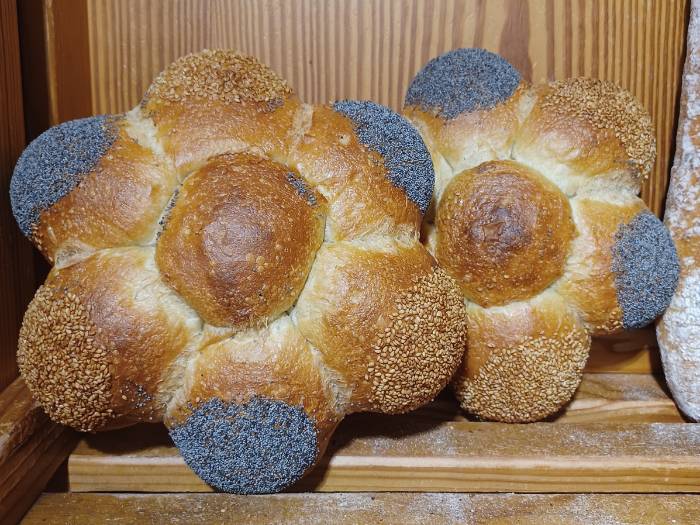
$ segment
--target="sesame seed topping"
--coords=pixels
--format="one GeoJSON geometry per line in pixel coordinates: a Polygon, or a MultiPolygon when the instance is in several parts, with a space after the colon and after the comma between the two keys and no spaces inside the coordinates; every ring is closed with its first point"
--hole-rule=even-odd
{"type": "Polygon", "coordinates": [[[399,297],[395,304],[395,312],[391,315],[388,327],[372,348],[375,359],[369,364],[367,377],[371,382],[371,394],[370,399],[373,409],[387,413],[397,413],[411,410],[430,400],[446,385],[463,354],[466,336],[466,311],[455,281],[439,268],[417,281],[415,285],[399,297]]]}
{"type": "Polygon", "coordinates": [[[491,108],[509,99],[514,93],[521,81],[520,73],[501,56],[479,48],[452,50],[429,61],[413,79],[407,91],[404,106],[419,106],[423,111],[433,112],[445,119],[452,119],[463,113],[491,108]]]}
{"type": "Polygon", "coordinates": [[[315,461],[318,451],[317,435],[314,425],[302,408],[277,400],[260,397],[254,397],[244,404],[229,403],[216,398],[199,405],[183,424],[170,429],[170,435],[189,466],[207,483],[220,490],[241,494],[260,494],[278,492],[298,480],[315,461]]]}
{"type": "Polygon", "coordinates": [[[14,216],[22,232],[29,238],[32,233],[32,228],[37,225],[41,212],[49,208],[72,191],[97,164],[116,140],[118,117],[98,116],[62,123],[47,130],[30,143],[19,158],[10,183],[10,197],[14,216]]]}
{"type": "Polygon", "coordinates": [[[265,103],[268,109],[278,106],[292,91],[285,81],[254,57],[241,55],[229,50],[206,50],[185,56],[174,62],[156,78],[149,88],[144,99],[144,103],[161,100],[171,103],[180,103],[192,99],[201,99],[220,102],[227,104],[265,103]]]}
{"type": "Polygon", "coordinates": [[[561,117],[566,118],[574,117],[583,119],[596,129],[611,132],[621,143],[629,159],[630,166],[638,177],[647,177],[652,169],[655,157],[655,140],[650,116],[632,94],[611,82],[588,78],[574,78],[551,83],[545,93],[541,103],[542,111],[550,114],[551,118],[561,117]]]}
{"type": "Polygon", "coordinates": [[[539,420],[554,413],[573,396],[580,382],[590,347],[590,338],[585,330],[575,326],[567,333],[560,337],[543,336],[525,339],[522,343],[509,347],[494,349],[482,365],[473,379],[458,377],[453,384],[457,396],[464,409],[484,419],[506,422],[527,422],[539,420]]]}
{"type": "Polygon", "coordinates": [[[104,426],[113,416],[111,406],[111,377],[109,367],[109,350],[99,341],[98,330],[90,319],[88,310],[74,293],[46,285],[39,288],[27,310],[19,336],[18,363],[22,376],[33,395],[53,420],[83,431],[92,431],[104,426]]]}
{"type": "Polygon", "coordinates": [[[615,284],[618,302],[622,310],[622,323],[625,329],[639,328],[648,324],[665,311],[671,301],[679,279],[680,265],[676,249],[668,231],[660,220],[649,211],[643,211],[635,216],[628,224],[621,225],[616,233],[613,248],[613,257],[612,270],[615,274],[615,284]]]}
{"type": "Polygon", "coordinates": [[[422,213],[426,212],[432,198],[435,175],[431,157],[418,131],[404,118],[384,106],[368,101],[352,101],[347,100],[337,102],[333,105],[334,110],[345,115],[354,122],[357,135],[361,143],[381,156],[388,172],[387,176],[391,183],[404,191],[409,200],[416,204],[422,213]]]}

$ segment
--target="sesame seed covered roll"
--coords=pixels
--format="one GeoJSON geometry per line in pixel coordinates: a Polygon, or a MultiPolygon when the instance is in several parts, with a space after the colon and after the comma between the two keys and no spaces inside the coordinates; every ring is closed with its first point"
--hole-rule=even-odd
{"type": "Polygon", "coordinates": [[[179,58],[162,72],[149,87],[141,104],[144,113],[152,119],[157,129],[157,136],[166,152],[181,173],[186,173],[216,154],[250,149],[274,157],[286,158],[291,140],[291,132],[300,103],[285,80],[255,58],[226,50],[205,50],[179,58]]]}
{"type": "Polygon", "coordinates": [[[545,292],[532,301],[515,303],[506,307],[484,309],[474,303],[468,306],[468,349],[462,365],[455,375],[453,386],[462,408],[482,418],[507,422],[525,422],[536,421],[557,412],[573,395],[580,382],[589,351],[590,336],[571,307],[554,292],[545,292]]]}
{"type": "Polygon", "coordinates": [[[637,195],[641,181],[649,175],[655,161],[655,141],[651,119],[646,111],[633,95],[611,82],[586,78],[574,78],[550,83],[537,88],[537,99],[527,119],[517,135],[513,150],[513,158],[521,163],[536,167],[552,179],[568,195],[574,195],[579,187],[598,176],[616,184],[612,191],[637,195]]]}
{"type": "Polygon", "coordinates": [[[54,268],[45,283],[37,292],[25,315],[19,338],[18,363],[22,376],[33,395],[52,419],[81,430],[91,431],[117,427],[140,421],[160,421],[174,391],[172,380],[178,376],[190,345],[194,344],[201,328],[200,319],[160,279],[153,258],[153,248],[119,248],[101,251],[82,261],[62,269],[54,268]]]}
{"type": "Polygon", "coordinates": [[[370,410],[391,413],[405,412],[431,399],[446,385],[464,350],[465,330],[464,308],[453,280],[440,270],[425,249],[416,242],[406,244],[381,238],[367,239],[360,241],[334,243],[321,248],[307,283],[292,314],[305,337],[321,352],[329,366],[339,372],[352,392],[350,400],[352,411],[370,410]]]}

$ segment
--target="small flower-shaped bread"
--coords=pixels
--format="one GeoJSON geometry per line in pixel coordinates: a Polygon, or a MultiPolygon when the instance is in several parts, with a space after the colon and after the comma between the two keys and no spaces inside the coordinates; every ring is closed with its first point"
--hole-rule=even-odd
{"type": "Polygon", "coordinates": [[[419,242],[419,224],[432,196],[433,173],[429,155],[417,131],[399,115],[374,103],[345,101],[327,107],[303,105],[284,81],[254,59],[226,51],[207,51],[179,59],[153,82],[140,106],[124,115],[96,117],[65,123],[50,129],[30,145],[19,160],[11,184],[12,207],[20,228],[55,266],[28,308],[21,331],[18,358],[22,376],[52,419],[88,432],[163,419],[188,465],[215,488],[241,493],[277,492],[299,479],[321,456],[331,434],[345,414],[358,411],[403,412],[428,401],[447,384],[464,352],[466,318],[458,288],[419,242]]]}
{"type": "Polygon", "coordinates": [[[468,341],[466,357],[452,385],[464,409],[483,418],[511,422],[534,421],[554,413],[571,398],[580,381],[590,346],[590,336],[641,327],[653,321],[669,304],[680,271],[675,248],[666,229],[637,196],[641,180],[648,175],[654,163],[655,149],[651,120],[639,103],[627,92],[608,82],[581,78],[528,87],[507,60],[482,49],[456,49],[429,62],[415,77],[406,93],[404,114],[416,125],[428,146],[437,172],[433,208],[427,213],[424,238],[441,266],[459,283],[468,311],[468,341]]]}

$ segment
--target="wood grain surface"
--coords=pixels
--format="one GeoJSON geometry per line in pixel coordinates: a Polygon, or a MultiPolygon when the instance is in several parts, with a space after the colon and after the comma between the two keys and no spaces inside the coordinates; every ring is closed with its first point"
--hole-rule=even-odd
{"type": "MultiPolygon", "coordinates": [[[[287,78],[305,101],[322,102],[345,98],[373,99],[399,110],[408,81],[425,62],[443,51],[462,46],[482,46],[505,55],[533,82],[584,75],[612,80],[631,90],[652,114],[656,128],[659,155],[654,174],[644,185],[643,196],[655,213],[661,214],[667,184],[685,36],[686,0],[331,0],[119,0],[70,0],[65,2],[27,0],[19,5],[26,14],[24,50],[36,68],[24,67],[35,93],[41,94],[42,77],[34,69],[43,69],[49,102],[45,105],[30,101],[30,129],[34,134],[50,124],[91,114],[123,112],[136,104],[155,75],[177,57],[204,48],[232,48],[257,56],[287,78]],[[41,32],[32,21],[39,16],[41,32]]],[[[641,331],[612,340],[596,340],[587,369],[592,372],[646,373],[659,369],[658,349],[650,331],[641,331]]]]}
{"type": "Polygon", "coordinates": [[[371,99],[399,110],[409,81],[426,61],[449,49],[468,46],[482,47],[501,53],[534,82],[578,76],[589,76],[612,80],[632,91],[650,112],[655,123],[659,154],[654,176],[644,184],[643,196],[657,214],[661,212],[666,190],[685,37],[686,0],[388,0],[122,0],[86,0],[90,55],[90,93],[93,113],[123,112],[136,104],[155,75],[177,57],[204,48],[231,48],[257,56],[287,78],[305,101],[321,103],[342,98],[371,99]]]}
{"type": "Polygon", "coordinates": [[[51,523],[76,524],[130,523],[137,519],[139,523],[216,523],[297,524],[332,523],[340,525],[360,524],[443,525],[459,523],[478,525],[503,525],[517,523],[547,525],[589,525],[593,524],[642,525],[690,524],[700,522],[700,495],[603,495],[595,494],[563,495],[489,494],[419,494],[356,493],[352,494],[284,494],[265,496],[239,496],[224,494],[186,494],[172,495],[119,494],[43,494],[22,523],[28,525],[51,523]]]}
{"type": "MultiPolygon", "coordinates": [[[[327,453],[318,466],[291,491],[340,491],[517,492],[700,492],[700,425],[682,423],[680,415],[659,384],[650,375],[592,375],[586,377],[573,403],[552,422],[518,425],[467,421],[450,398],[442,398],[421,410],[402,416],[360,414],[348,417],[333,437],[327,453]]],[[[77,492],[111,491],[178,492],[199,492],[211,490],[185,464],[162,425],[140,425],[129,429],[84,436],[68,460],[69,490],[77,492]]]]}
{"type": "Polygon", "coordinates": [[[12,216],[9,198],[9,183],[14,165],[25,144],[22,104],[22,94],[19,43],[15,2],[0,2],[0,246],[0,339],[0,392],[13,381],[17,374],[15,355],[18,332],[25,308],[33,295],[34,281],[31,246],[20,233],[12,216]]]}
{"type": "Polygon", "coordinates": [[[77,434],[60,425],[51,422],[32,399],[22,379],[17,379],[0,394],[0,523],[16,523],[40,494],[55,471],[75,446],[77,439],[77,434]]]}

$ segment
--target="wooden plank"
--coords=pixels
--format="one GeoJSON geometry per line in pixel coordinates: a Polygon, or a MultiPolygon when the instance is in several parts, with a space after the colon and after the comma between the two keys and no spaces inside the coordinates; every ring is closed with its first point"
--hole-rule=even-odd
{"type": "Polygon", "coordinates": [[[65,494],[43,494],[22,523],[26,525],[49,523],[78,524],[127,523],[137,519],[139,523],[204,523],[307,524],[332,522],[339,525],[364,523],[447,524],[464,523],[486,525],[513,523],[535,523],[543,525],[624,524],[644,525],[678,523],[687,524],[700,522],[700,495],[599,495],[452,494],[441,493],[423,494],[371,493],[337,494],[284,494],[264,496],[239,496],[223,494],[150,495],[138,494],[65,494]]]}
{"type": "Polygon", "coordinates": [[[59,425],[50,422],[32,399],[22,380],[17,378],[0,396],[0,523],[13,523],[19,520],[35,500],[58,467],[66,458],[77,442],[77,434],[59,425]]]}
{"type": "MultiPolygon", "coordinates": [[[[539,492],[700,492],[700,425],[684,424],[674,406],[653,378],[639,375],[588,375],[573,403],[554,423],[514,425],[465,421],[454,404],[442,397],[433,405],[410,414],[399,416],[359,414],[348,417],[338,429],[321,464],[293,491],[361,491],[365,490],[470,492],[497,491],[539,492]],[[647,421],[676,421],[672,423],[651,423],[647,421]]],[[[84,437],[68,460],[69,489],[76,492],[97,491],[197,492],[210,490],[186,466],[161,425],[141,425],[127,429],[84,437]]]]}
{"type": "Polygon", "coordinates": [[[57,2],[50,0],[44,0],[44,22],[48,87],[49,93],[50,125],[81,117],[90,116],[92,107],[92,97],[90,89],[90,58],[86,0],[72,0],[57,2]]]}
{"type": "MultiPolygon", "coordinates": [[[[612,421],[616,423],[649,423],[662,422],[679,423],[685,421],[667,391],[665,385],[652,375],[632,374],[600,374],[585,374],[572,402],[548,421],[556,423],[604,423],[612,421]]],[[[449,391],[444,391],[434,402],[411,413],[411,417],[416,420],[421,419],[444,422],[449,421],[466,421],[470,420],[460,408],[449,391]]]]}
{"type": "Polygon", "coordinates": [[[593,338],[591,352],[585,367],[585,372],[596,373],[610,372],[644,374],[655,373],[662,374],[662,369],[657,341],[653,325],[641,329],[622,333],[611,336],[593,338]]]}
{"type": "Polygon", "coordinates": [[[90,73],[93,113],[123,112],[136,104],[154,76],[176,57],[205,48],[232,48],[255,55],[286,77],[305,100],[320,103],[342,98],[371,99],[399,109],[410,78],[427,60],[449,49],[467,46],[483,47],[502,53],[521,70],[527,79],[537,82],[574,76],[590,76],[615,81],[633,92],[651,113],[656,126],[659,156],[654,176],[644,185],[643,196],[657,214],[661,212],[667,183],[684,46],[686,0],[650,0],[642,2],[619,0],[447,0],[438,2],[434,0],[316,0],[239,2],[234,0],[87,0],[90,56],[90,73]]]}
{"type": "Polygon", "coordinates": [[[23,380],[18,378],[0,394],[0,464],[7,460],[16,449],[29,439],[34,432],[43,425],[48,422],[48,418],[31,396],[23,380]]]}
{"type": "Polygon", "coordinates": [[[14,2],[0,2],[0,224],[0,269],[0,362],[0,392],[16,378],[17,372],[15,356],[18,330],[22,320],[24,310],[33,295],[34,281],[31,246],[22,236],[13,218],[8,197],[10,179],[14,165],[25,144],[22,104],[22,91],[16,6],[14,2]]]}

